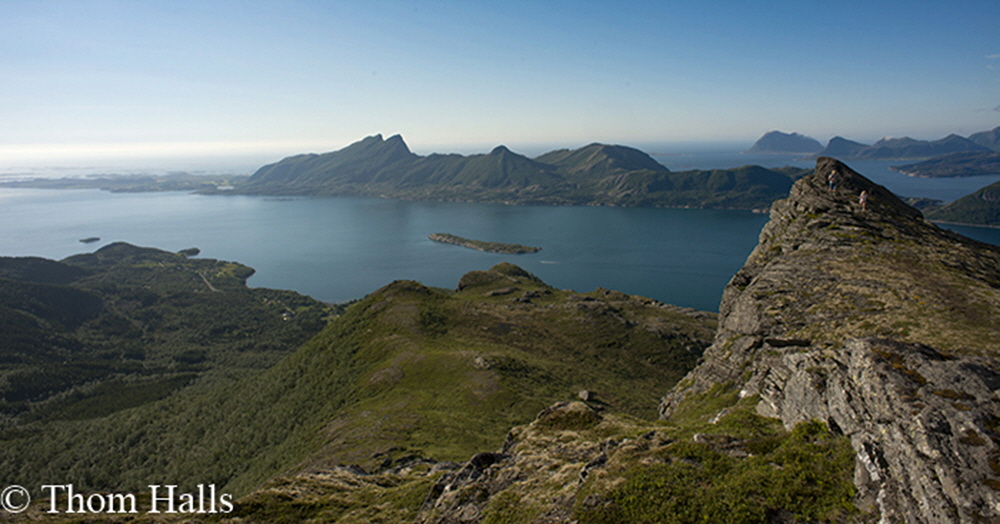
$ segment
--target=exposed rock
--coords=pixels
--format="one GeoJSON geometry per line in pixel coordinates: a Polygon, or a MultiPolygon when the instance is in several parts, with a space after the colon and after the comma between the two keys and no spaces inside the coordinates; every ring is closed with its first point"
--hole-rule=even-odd
{"type": "MultiPolygon", "coordinates": [[[[422,506],[417,522],[438,523],[480,522],[505,493],[521,499],[519,510],[523,516],[531,515],[534,522],[565,522],[570,520],[574,501],[581,484],[592,470],[604,467],[608,462],[608,455],[619,443],[612,441],[602,443],[580,436],[579,431],[594,430],[604,419],[583,402],[560,402],[542,411],[532,424],[512,429],[502,449],[497,452],[477,454],[459,470],[441,476],[422,506]]],[[[617,421],[610,421],[605,425],[612,427],[617,421]]]]}
{"type": "Polygon", "coordinates": [[[724,291],[715,343],[704,353],[704,361],[661,401],[661,417],[668,418],[683,402],[693,402],[720,383],[743,398],[759,394],[758,414],[779,418],[787,429],[814,418],[849,437],[857,454],[855,470],[856,506],[889,522],[976,522],[1000,518],[1000,374],[1000,336],[1000,251],[938,228],[889,192],[831,158],[819,158],[815,172],[796,183],[788,199],[776,202],[758,245],[724,291]],[[837,188],[830,190],[826,176],[836,172],[837,188]],[[857,198],[863,190],[869,195],[866,209],[857,198]]]}
{"type": "Polygon", "coordinates": [[[784,354],[780,365],[761,382],[761,400],[757,411],[766,416],[779,416],[786,425],[812,419],[822,420],[850,437],[858,458],[854,481],[859,491],[856,502],[864,510],[876,509],[887,522],[971,522],[980,517],[996,518],[1000,495],[997,471],[990,467],[1000,459],[999,406],[995,393],[1000,389],[1000,374],[989,367],[991,362],[977,358],[947,359],[929,347],[880,339],[855,339],[838,349],[784,354]]]}

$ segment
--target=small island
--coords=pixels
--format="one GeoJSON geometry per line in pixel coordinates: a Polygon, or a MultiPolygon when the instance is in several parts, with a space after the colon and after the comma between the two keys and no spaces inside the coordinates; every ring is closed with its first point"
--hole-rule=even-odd
{"type": "Polygon", "coordinates": [[[447,243],[482,251],[507,254],[519,254],[534,253],[540,251],[541,247],[534,247],[517,244],[510,244],[494,242],[488,242],[468,239],[445,233],[434,233],[427,236],[430,240],[443,243],[447,243]]]}

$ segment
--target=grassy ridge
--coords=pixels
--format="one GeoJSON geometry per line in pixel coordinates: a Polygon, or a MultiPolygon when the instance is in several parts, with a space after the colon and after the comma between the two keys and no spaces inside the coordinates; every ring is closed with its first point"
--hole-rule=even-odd
{"type": "MultiPolygon", "coordinates": [[[[573,397],[581,389],[596,391],[599,400],[624,411],[653,418],[657,396],[691,368],[714,330],[714,315],[664,306],[650,300],[602,290],[586,294],[555,290],[514,266],[505,264],[488,271],[472,272],[461,280],[458,293],[432,289],[411,281],[394,282],[354,305],[312,339],[274,365],[249,370],[238,366],[254,352],[234,353],[196,345],[204,328],[220,328],[210,339],[223,339],[234,330],[255,328],[250,318],[230,324],[225,317],[199,309],[201,316],[221,319],[221,326],[188,318],[185,326],[174,325],[170,341],[187,340],[184,351],[170,356],[147,345],[145,360],[173,365],[157,378],[113,375],[64,405],[53,401],[32,411],[36,419],[20,418],[0,435],[0,473],[25,485],[39,485],[53,478],[72,483],[80,490],[142,490],[148,483],[215,484],[225,491],[243,495],[280,472],[325,469],[337,464],[358,464],[374,472],[408,455],[446,460],[463,460],[476,451],[498,447],[510,427],[527,422],[552,401],[573,397]]],[[[154,284],[153,274],[166,270],[175,283],[203,288],[198,298],[226,296],[227,292],[209,292],[201,276],[160,266],[128,251],[116,256],[132,269],[117,282],[154,284]]],[[[241,270],[218,265],[202,273],[220,289],[227,288],[226,280],[213,278],[241,270]]],[[[145,318],[141,300],[129,298],[131,318],[145,318]]],[[[88,277],[95,288],[111,285],[97,273],[88,277]]],[[[83,262],[99,264],[105,252],[83,262]]],[[[178,293],[178,300],[193,300],[192,294],[178,293]]]]}

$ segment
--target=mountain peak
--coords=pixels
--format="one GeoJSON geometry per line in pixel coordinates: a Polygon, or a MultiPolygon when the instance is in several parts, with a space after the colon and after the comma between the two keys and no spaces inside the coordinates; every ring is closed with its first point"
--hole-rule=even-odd
{"type": "Polygon", "coordinates": [[[385,140],[385,144],[400,145],[405,148],[409,151],[408,147],[400,134],[396,134],[391,136],[385,140]]]}
{"type": "Polygon", "coordinates": [[[822,144],[813,138],[795,132],[791,133],[786,133],[775,130],[764,134],[761,138],[757,140],[747,153],[815,153],[823,149],[822,144]]]}
{"type": "Polygon", "coordinates": [[[883,215],[882,219],[893,219],[922,220],[922,213],[904,202],[886,188],[873,182],[836,159],[829,157],[818,157],[813,173],[804,177],[793,185],[788,201],[800,209],[804,207],[814,210],[827,211],[838,208],[846,211],[861,212],[860,196],[862,192],[866,192],[866,203],[864,213],[870,216],[883,215]],[[831,185],[831,174],[833,181],[831,185]]]}
{"type": "Polygon", "coordinates": [[[751,402],[759,415],[780,419],[787,430],[809,419],[825,422],[831,430],[849,436],[858,460],[855,464],[856,506],[890,521],[930,522],[973,521],[966,508],[991,507],[997,493],[990,487],[996,474],[989,465],[994,441],[978,438],[997,434],[991,425],[1000,406],[989,384],[1000,383],[1000,341],[995,337],[1000,310],[1000,250],[936,227],[888,191],[833,158],[818,158],[814,172],[795,183],[787,199],[775,201],[757,246],[727,286],[720,305],[719,329],[701,364],[661,401],[661,416],[697,410],[706,399],[730,395],[734,402],[751,402]],[[863,191],[869,196],[864,208],[858,200],[863,191]],[[836,187],[830,188],[828,175],[835,174],[836,187]],[[957,484],[969,489],[951,490],[957,484]]]}
{"type": "Polygon", "coordinates": [[[504,145],[498,145],[488,154],[492,156],[507,154],[511,154],[513,152],[504,145]]]}

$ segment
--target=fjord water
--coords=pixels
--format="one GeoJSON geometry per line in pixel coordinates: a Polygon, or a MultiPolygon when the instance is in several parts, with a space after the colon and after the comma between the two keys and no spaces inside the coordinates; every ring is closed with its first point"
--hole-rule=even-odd
{"type": "MultiPolygon", "coordinates": [[[[396,279],[413,279],[432,286],[453,288],[465,272],[484,269],[508,260],[534,273],[553,286],[585,292],[600,287],[651,297],[668,303],[716,311],[723,288],[751,251],[768,216],[742,211],[677,209],[520,206],[447,202],[415,202],[362,198],[305,198],[283,199],[242,196],[206,196],[172,192],[116,194],[93,190],[0,189],[0,256],[40,256],[56,259],[94,250],[115,240],[173,251],[193,247],[201,248],[200,256],[241,262],[258,270],[248,283],[253,286],[295,290],[330,303],[359,298],[396,279]],[[446,232],[473,239],[541,246],[542,252],[528,255],[500,255],[435,243],[426,238],[433,232],[446,232]],[[80,244],[80,238],[101,237],[100,243],[80,244]]],[[[890,161],[848,162],[852,168],[902,196],[924,197],[952,201],[1000,179],[1000,175],[954,179],[918,179],[889,171],[890,161]]],[[[652,156],[671,170],[722,168],[747,165],[812,167],[816,162],[796,159],[796,155],[749,155],[711,150],[652,156]]],[[[981,241],[1000,245],[1000,229],[962,226],[945,226],[981,241]]]]}
{"type": "Polygon", "coordinates": [[[363,198],[303,198],[285,199],[245,196],[207,196],[173,192],[116,194],[95,190],[0,189],[0,254],[7,256],[40,256],[59,259],[117,241],[175,251],[191,247],[201,248],[201,256],[241,262],[258,270],[248,283],[253,286],[292,289],[332,303],[361,297],[397,279],[413,279],[432,286],[454,288],[462,274],[508,261],[530,270],[552,286],[584,292],[600,287],[646,296],[669,303],[715,311],[724,286],[752,250],[767,216],[743,211],[589,207],[512,206],[447,202],[416,202],[363,198]],[[428,240],[428,233],[446,232],[469,238],[543,247],[542,251],[527,256],[486,253],[428,240]],[[79,239],[100,236],[101,242],[85,245],[79,239]]]}

